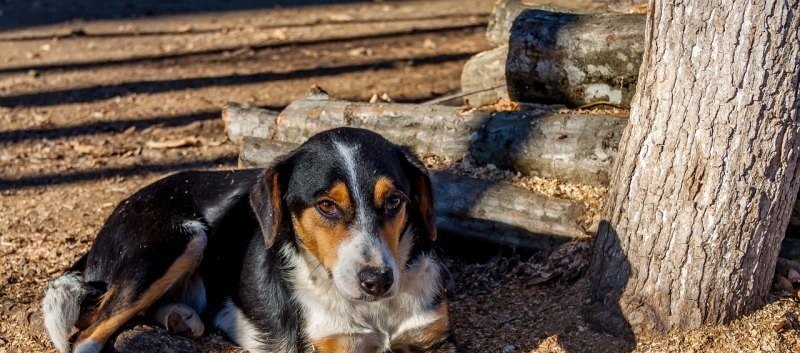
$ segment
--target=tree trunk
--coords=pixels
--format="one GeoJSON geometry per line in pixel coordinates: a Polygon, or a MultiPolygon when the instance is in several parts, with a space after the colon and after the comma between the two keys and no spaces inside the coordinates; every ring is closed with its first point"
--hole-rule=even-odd
{"type": "Polygon", "coordinates": [[[653,0],[648,17],[645,55],[629,124],[623,134],[607,200],[588,274],[597,307],[622,314],[634,332],[652,329],[660,331],[694,328],[707,324],[722,324],[762,306],[769,291],[779,249],[800,184],[798,161],[800,139],[798,87],[800,68],[800,15],[796,1],[788,2],[774,0],[721,2],[705,0],[672,2],[653,0]]]}

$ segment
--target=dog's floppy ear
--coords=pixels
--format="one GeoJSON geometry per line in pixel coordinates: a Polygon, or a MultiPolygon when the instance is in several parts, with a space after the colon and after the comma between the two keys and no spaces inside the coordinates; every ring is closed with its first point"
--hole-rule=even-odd
{"type": "Polygon", "coordinates": [[[409,178],[413,194],[410,197],[413,204],[412,212],[419,212],[416,216],[422,223],[424,229],[420,229],[417,231],[424,231],[431,241],[435,241],[437,237],[434,202],[432,184],[427,169],[413,151],[406,147],[400,147],[404,169],[409,178]]]}
{"type": "Polygon", "coordinates": [[[285,173],[287,172],[286,162],[280,162],[263,172],[256,183],[252,188],[250,194],[250,205],[259,223],[266,247],[269,248],[273,245],[281,229],[285,213],[284,193],[286,189],[284,185],[285,173]]]}

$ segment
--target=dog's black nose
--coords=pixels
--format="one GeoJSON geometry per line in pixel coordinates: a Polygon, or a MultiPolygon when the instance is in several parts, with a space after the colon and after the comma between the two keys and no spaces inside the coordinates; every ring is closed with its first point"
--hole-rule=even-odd
{"type": "Polygon", "coordinates": [[[365,293],[374,296],[381,296],[391,289],[393,282],[393,275],[390,268],[384,268],[384,269],[373,267],[367,267],[358,273],[361,288],[365,293]]]}

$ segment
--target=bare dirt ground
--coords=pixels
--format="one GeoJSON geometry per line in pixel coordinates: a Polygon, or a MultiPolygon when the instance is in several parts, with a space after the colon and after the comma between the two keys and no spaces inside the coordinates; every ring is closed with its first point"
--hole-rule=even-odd
{"type": "MultiPolygon", "coordinates": [[[[363,101],[386,92],[395,101],[420,102],[458,89],[462,65],[470,55],[489,48],[483,33],[493,0],[448,0],[431,2],[354,3],[273,8],[251,8],[181,14],[180,2],[169,2],[169,17],[159,12],[158,1],[120,2],[105,12],[77,1],[42,1],[28,7],[25,2],[0,3],[0,119],[0,352],[53,352],[41,328],[39,304],[45,283],[87,251],[99,227],[117,202],[144,185],[170,173],[190,168],[235,168],[237,148],[225,139],[219,108],[227,101],[279,108],[300,97],[315,83],[339,97],[363,101]],[[148,17],[69,21],[68,12],[102,13],[124,11],[148,17]]],[[[633,343],[603,333],[582,316],[581,307],[587,301],[585,280],[580,279],[591,246],[585,243],[569,244],[559,251],[525,256],[503,253],[479,264],[450,260],[453,329],[462,352],[630,352],[633,343]]],[[[777,291],[766,308],[728,326],[662,337],[641,337],[634,348],[639,352],[718,351],[800,352],[797,299],[777,291]]],[[[236,351],[220,336],[215,333],[202,340],[204,351],[236,351]]]]}

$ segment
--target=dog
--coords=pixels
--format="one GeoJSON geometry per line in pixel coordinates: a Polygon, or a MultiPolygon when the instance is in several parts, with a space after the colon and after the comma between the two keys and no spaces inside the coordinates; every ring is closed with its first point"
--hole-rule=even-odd
{"type": "Polygon", "coordinates": [[[47,286],[43,303],[44,323],[51,340],[60,352],[99,353],[112,335],[133,318],[145,314],[172,332],[199,338],[209,326],[219,330],[249,352],[454,352],[448,328],[448,308],[443,288],[443,267],[435,250],[435,214],[431,183],[425,166],[413,152],[365,129],[339,128],[317,134],[265,170],[199,171],[179,172],[145,187],[118,205],[102,227],[89,252],[47,286]]]}

